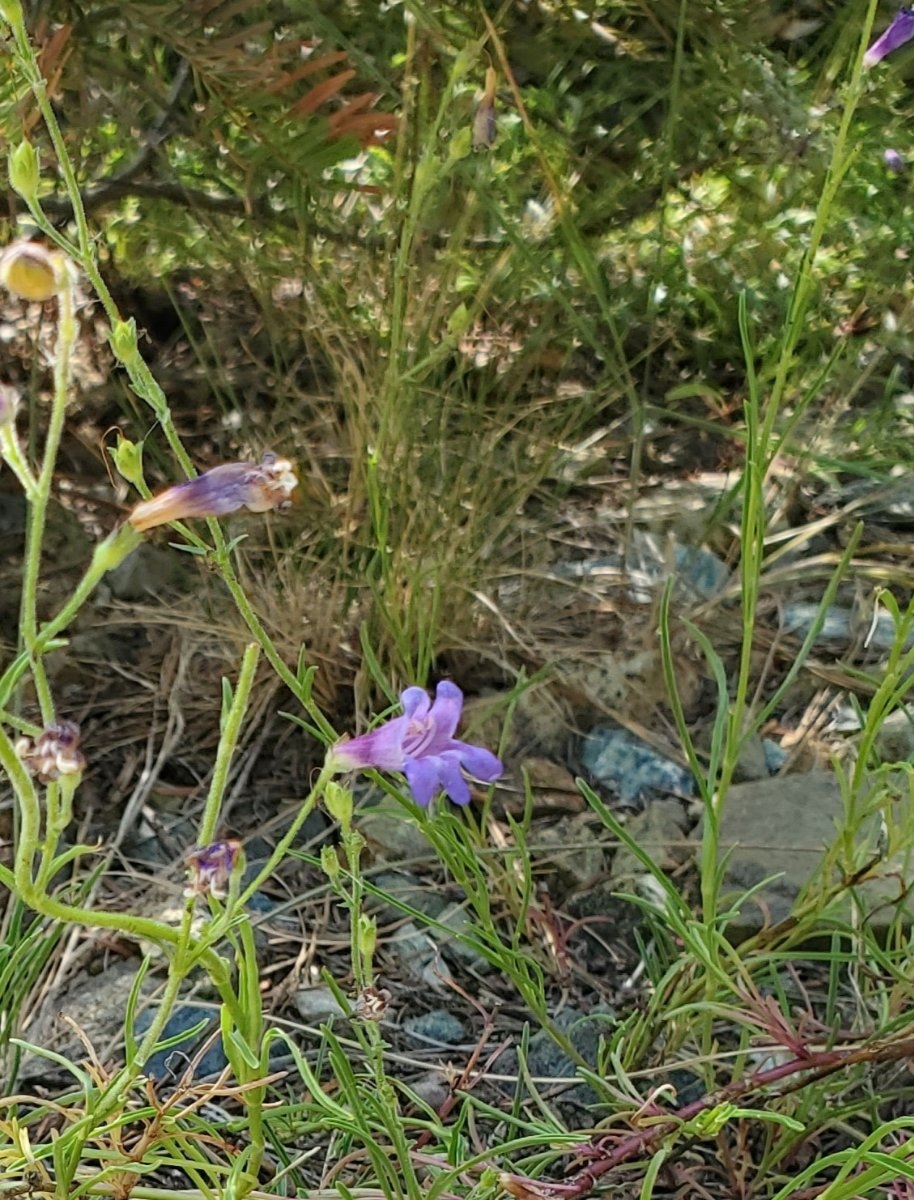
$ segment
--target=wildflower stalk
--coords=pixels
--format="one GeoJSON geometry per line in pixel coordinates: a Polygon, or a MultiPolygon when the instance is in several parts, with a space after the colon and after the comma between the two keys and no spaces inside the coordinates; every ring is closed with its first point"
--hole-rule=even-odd
{"type": "Polygon", "coordinates": [[[67,266],[60,273],[60,289],[57,294],[58,310],[58,330],[54,358],[54,382],[52,404],[39,475],[29,503],[20,615],[20,644],[28,653],[43,721],[46,725],[54,719],[54,706],[43,663],[35,648],[38,628],[37,605],[38,581],[48,505],[56,462],[64,427],[69,393],[71,356],[77,333],[74,309],[75,305],[74,286],[70,270],[67,266]]]}
{"type": "Polygon", "coordinates": [[[211,782],[199,828],[198,845],[205,846],[214,841],[217,823],[232,762],[237,746],[253,683],[259,658],[259,647],[255,644],[249,644],[244,651],[242,662],[228,712],[223,714],[223,725],[211,782]]]}
{"type": "MultiPolygon", "coordinates": [[[[178,931],[162,922],[128,913],[86,909],[61,901],[46,893],[40,885],[40,874],[47,874],[46,869],[35,872],[36,859],[43,862],[50,853],[53,871],[61,865],[61,856],[54,856],[48,841],[42,842],[41,817],[41,803],[35,784],[5,730],[0,726],[0,766],[10,780],[18,801],[19,827],[12,873],[5,869],[0,878],[25,904],[36,912],[60,921],[116,930],[139,941],[146,940],[163,947],[177,947],[180,941],[178,931]]],[[[224,972],[214,957],[207,959],[208,966],[214,967],[217,980],[224,972]]],[[[65,856],[69,859],[84,848],[71,848],[65,856]]]]}
{"type": "MultiPolygon", "coordinates": [[[[33,197],[25,197],[35,223],[48,238],[63,249],[85,274],[104,308],[112,329],[111,342],[137,396],[150,406],[177,461],[188,478],[195,474],[193,464],[182,443],[173,421],[167,398],[137,348],[133,324],[124,321],[98,268],[78,183],[54,110],[47,97],[45,84],[20,14],[17,19],[7,16],[13,32],[17,59],[24,77],[30,86],[54,147],[62,180],[72,208],[77,235],[75,243],[66,238],[50,223],[33,197]]],[[[231,564],[229,548],[218,522],[209,519],[208,529],[213,539],[213,558],[245,623],[276,672],[304,707],[317,730],[330,742],[335,738],[334,730],[293,673],[286,665],[247,600],[231,564]]],[[[202,548],[204,544],[190,535],[189,540],[202,548]]],[[[4,702],[0,684],[0,706],[4,702]]]]}

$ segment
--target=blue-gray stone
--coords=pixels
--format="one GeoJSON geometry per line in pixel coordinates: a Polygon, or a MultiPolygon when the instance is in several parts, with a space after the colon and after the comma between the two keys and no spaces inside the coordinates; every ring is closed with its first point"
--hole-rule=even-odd
{"type": "Polygon", "coordinates": [[[644,741],[620,726],[604,724],[594,728],[583,740],[580,758],[583,766],[594,781],[617,794],[623,803],[634,804],[651,792],[668,794],[690,799],[694,793],[694,780],[690,771],[660,754],[644,741]]]}
{"type": "Polygon", "coordinates": [[[765,767],[770,775],[776,775],[787,760],[788,753],[779,743],[770,738],[764,738],[761,743],[763,752],[765,767]]]}
{"type": "MultiPolygon", "coordinates": [[[[161,1036],[162,1041],[187,1033],[209,1017],[209,1024],[201,1032],[176,1046],[154,1053],[147,1062],[143,1072],[152,1079],[179,1078],[204,1041],[212,1037],[213,1030],[218,1028],[218,1017],[207,1010],[187,1005],[180,1005],[173,1012],[166,1023],[161,1036]]],[[[228,1064],[222,1045],[221,1037],[217,1036],[196,1066],[194,1073],[196,1078],[218,1075],[228,1064]]],[[[147,1010],[137,1016],[135,1031],[137,1036],[141,1036],[151,1023],[152,1013],[147,1010]]]]}
{"type": "Polygon", "coordinates": [[[466,1042],[468,1036],[464,1025],[454,1014],[442,1009],[437,1009],[405,1019],[402,1024],[403,1031],[418,1038],[446,1045],[458,1045],[466,1042]]]}

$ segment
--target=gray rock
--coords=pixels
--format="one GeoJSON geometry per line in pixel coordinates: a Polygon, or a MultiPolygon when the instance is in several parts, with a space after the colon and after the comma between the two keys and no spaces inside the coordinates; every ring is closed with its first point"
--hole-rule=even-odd
{"type": "Polygon", "coordinates": [[[766,778],[777,773],[787,758],[787,753],[777,742],[770,738],[762,738],[756,734],[751,734],[745,739],[741,748],[734,776],[736,782],[744,782],[766,778]]]}
{"type": "Polygon", "coordinates": [[[688,798],[694,794],[695,784],[690,771],[660,754],[643,740],[618,725],[603,724],[596,727],[584,738],[580,755],[582,765],[596,783],[615,793],[623,803],[636,806],[650,794],[665,794],[688,798]]]}
{"type": "Polygon", "coordinates": [[[388,798],[375,806],[358,808],[354,823],[360,834],[364,837],[370,851],[376,859],[389,862],[420,861],[431,861],[435,855],[426,837],[404,808],[388,798]]]}
{"type": "Polygon", "coordinates": [[[435,1009],[425,1013],[409,1017],[404,1020],[401,1027],[403,1031],[416,1038],[441,1045],[455,1046],[467,1042],[467,1033],[462,1022],[455,1015],[444,1009],[435,1009]]]}
{"type": "Polygon", "coordinates": [[[702,547],[684,545],[672,536],[663,537],[641,530],[636,530],[628,557],[613,555],[557,566],[554,573],[559,577],[585,579],[599,587],[624,586],[629,597],[639,603],[650,603],[670,575],[675,579],[675,593],[680,600],[693,602],[710,599],[725,588],[731,577],[730,569],[712,552],[702,547]]]}
{"type": "Polygon", "coordinates": [[[882,722],[876,736],[876,750],[883,763],[896,763],[914,760],[914,711],[906,708],[891,712],[882,722]]]}
{"type": "MultiPolygon", "coordinates": [[[[76,1031],[80,1030],[93,1047],[100,1062],[119,1061],[122,1055],[125,1013],[136,978],[136,964],[116,960],[100,975],[80,976],[63,991],[55,990],[32,1016],[21,1034],[27,1041],[43,1049],[53,1050],[69,1060],[78,1063],[86,1058],[86,1049],[76,1031]]],[[[45,1076],[57,1076],[61,1068],[36,1055],[26,1054],[21,1065],[20,1079],[39,1079],[45,1076]]],[[[148,999],[154,985],[148,975],[143,986],[143,997],[148,999]]]]}
{"type": "MultiPolygon", "coordinates": [[[[464,903],[450,902],[442,895],[407,872],[383,871],[373,876],[372,882],[388,896],[394,903],[382,904],[385,917],[389,920],[401,917],[404,911],[395,903],[399,901],[431,920],[427,924],[408,922],[409,926],[425,940],[419,952],[421,961],[442,954],[451,961],[458,960],[473,971],[484,973],[491,969],[489,962],[475,947],[475,921],[464,903]]],[[[402,946],[397,942],[397,953],[403,955],[402,946]]]]}
{"type": "MultiPolygon", "coordinates": [[[[123,1060],[124,1026],[125,1013],[136,978],[136,963],[114,962],[102,974],[80,978],[63,993],[54,994],[25,1031],[24,1038],[38,1046],[55,1051],[77,1064],[86,1059],[86,1048],[77,1031],[90,1042],[100,1062],[120,1064],[123,1060]]],[[[217,1004],[195,1004],[189,988],[188,994],[169,1016],[160,1039],[164,1041],[188,1033],[202,1022],[206,1023],[205,1030],[175,1046],[157,1051],[147,1062],[144,1073],[152,1079],[179,1078],[193,1062],[194,1078],[219,1074],[227,1062],[218,1033],[217,1004]]],[[[139,1040],[150,1026],[156,1008],[153,997],[156,985],[151,975],[143,982],[133,1035],[139,1040]]],[[[55,1075],[61,1069],[36,1055],[28,1055],[23,1061],[20,1079],[34,1079],[55,1075]]]]}
{"type": "MultiPolygon", "coordinates": [[[[894,645],[896,638],[896,627],[890,613],[881,609],[872,616],[866,616],[851,609],[833,605],[826,610],[821,625],[813,640],[813,646],[834,645],[846,646],[860,637],[869,649],[886,652],[894,645]]],[[[819,616],[819,605],[806,602],[798,602],[785,606],[783,614],[783,626],[786,631],[804,639],[813,628],[819,616]]],[[[909,635],[904,642],[905,650],[914,645],[914,635],[909,635]]]]}
{"type": "MultiPolygon", "coordinates": [[[[725,800],[721,824],[721,854],[726,856],[724,890],[730,894],[743,892],[768,880],[754,898],[743,905],[729,932],[745,937],[761,928],[766,914],[774,924],[789,916],[794,903],[822,863],[827,849],[834,844],[843,823],[844,808],[838,781],[830,771],[812,772],[732,786],[725,800]]],[[[874,928],[885,928],[894,916],[896,904],[914,881],[914,871],[903,855],[880,865],[877,877],[867,881],[855,893],[870,911],[874,928]]],[[[855,863],[845,865],[850,871],[876,857],[882,836],[878,815],[871,816],[855,837],[855,863]]],[[[899,796],[890,800],[892,822],[901,829],[914,818],[910,788],[901,788],[899,796]]],[[[850,897],[842,895],[828,908],[828,916],[846,918],[850,912],[850,897]]]]}
{"type": "Polygon", "coordinates": [[[409,1082],[408,1086],[411,1093],[419,1102],[436,1111],[442,1107],[451,1095],[451,1089],[446,1080],[440,1073],[431,1071],[409,1082]]]}
{"type": "MultiPolygon", "coordinates": [[[[160,1040],[165,1041],[188,1034],[205,1022],[203,1029],[175,1046],[158,1051],[148,1059],[144,1073],[154,1080],[172,1079],[176,1080],[190,1072],[195,1079],[217,1076],[228,1064],[219,1032],[219,1017],[211,1008],[199,1008],[187,1003],[177,1007],[167,1020],[160,1040]]],[[[146,1011],[139,1015],[136,1022],[136,1032],[140,1036],[148,1029],[153,1013],[146,1011]]]]}
{"type": "Polygon", "coordinates": [[[296,993],[294,1001],[297,1012],[308,1024],[318,1024],[332,1017],[345,1017],[345,1011],[330,988],[324,985],[302,988],[296,993]]]}
{"type": "MultiPolygon", "coordinates": [[[[689,818],[681,802],[677,799],[653,800],[642,812],[633,815],[626,823],[626,830],[660,869],[668,873],[674,870],[690,857],[687,833],[689,818]]],[[[612,889],[619,891],[632,891],[652,895],[653,878],[633,852],[623,845],[617,852],[611,865],[610,878],[612,889]]]]}
{"type": "Polygon", "coordinates": [[[531,849],[537,874],[553,876],[562,894],[579,891],[593,885],[606,871],[605,851],[594,828],[594,822],[591,813],[579,816],[565,816],[545,822],[537,822],[531,832],[530,840],[535,849],[531,849]]]}
{"type": "Polygon", "coordinates": [[[440,992],[444,990],[447,984],[454,982],[440,949],[428,931],[422,930],[412,921],[407,921],[385,942],[385,949],[396,957],[405,974],[415,981],[440,992]]]}
{"type": "MultiPolygon", "coordinates": [[[[578,1075],[578,1065],[554,1039],[547,1030],[541,1029],[530,1038],[527,1056],[527,1068],[541,1092],[550,1093],[560,1080],[572,1080],[578,1075]]],[[[592,1070],[598,1070],[600,1037],[611,1029],[615,1015],[609,1010],[596,1010],[587,1016],[572,1008],[565,1008],[553,1019],[556,1028],[567,1035],[576,1051],[592,1070]]],[[[579,1109],[601,1103],[601,1098],[589,1083],[579,1083],[560,1092],[560,1101],[579,1109]]],[[[499,1072],[510,1073],[518,1070],[518,1059],[516,1050],[510,1050],[498,1059],[499,1072]]]]}

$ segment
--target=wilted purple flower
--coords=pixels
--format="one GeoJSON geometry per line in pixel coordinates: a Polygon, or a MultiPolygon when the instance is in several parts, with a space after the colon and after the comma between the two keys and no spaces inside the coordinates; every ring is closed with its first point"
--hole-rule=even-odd
{"type": "Polygon", "coordinates": [[[290,461],[267,451],[260,464],[245,462],[224,464],[211,469],[192,479],[173,486],[151,499],[142,501],[135,506],[128,519],[131,525],[140,532],[159,525],[191,517],[210,517],[223,516],[245,508],[255,512],[286,508],[298,481],[290,461]]]}
{"type": "Polygon", "coordinates": [[[80,750],[80,727],[70,720],[50,723],[37,738],[22,737],[17,740],[15,747],[17,754],[31,774],[36,776],[43,783],[54,782],[62,776],[81,774],[86,768],[86,760],[80,750]]]}
{"type": "Polygon", "coordinates": [[[889,54],[914,38],[914,7],[907,6],[900,8],[886,30],[866,52],[863,62],[865,67],[873,67],[889,54]]]}
{"type": "Polygon", "coordinates": [[[185,897],[200,896],[210,896],[220,899],[226,897],[231,876],[239,860],[242,848],[241,842],[230,839],[216,842],[192,851],[187,855],[187,860],[190,877],[184,891],[185,897]]]}
{"type": "Polygon", "coordinates": [[[426,808],[442,789],[455,804],[464,805],[470,801],[470,790],[462,772],[486,782],[494,781],[503,771],[501,761],[487,749],[453,739],[463,708],[463,693],[453,682],[443,681],[437,685],[434,705],[423,688],[409,686],[399,697],[405,713],[364,734],[338,744],[330,750],[329,762],[338,772],[370,768],[404,773],[417,805],[426,808]]]}

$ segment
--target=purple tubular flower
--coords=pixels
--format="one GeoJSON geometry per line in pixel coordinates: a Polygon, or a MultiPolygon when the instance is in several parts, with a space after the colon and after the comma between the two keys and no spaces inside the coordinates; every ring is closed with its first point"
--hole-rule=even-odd
{"type": "Polygon", "coordinates": [[[291,463],[269,452],[264,455],[261,463],[243,462],[224,464],[211,469],[194,478],[170,487],[161,494],[136,504],[128,520],[140,532],[159,525],[191,517],[214,517],[227,515],[244,508],[257,512],[286,508],[298,481],[291,463]]]}
{"type": "Polygon", "coordinates": [[[865,67],[871,67],[879,63],[883,58],[914,38],[914,7],[906,6],[899,10],[886,30],[866,52],[863,62],[865,67]]]}
{"type": "Polygon", "coordinates": [[[417,687],[407,688],[400,697],[404,713],[367,733],[336,745],[331,749],[329,761],[337,771],[348,771],[369,768],[404,773],[417,805],[426,808],[441,790],[455,803],[463,806],[470,801],[470,790],[463,773],[486,782],[493,782],[504,771],[501,761],[487,749],[454,739],[463,706],[463,693],[454,683],[443,681],[438,684],[433,705],[424,689],[417,687]]]}

